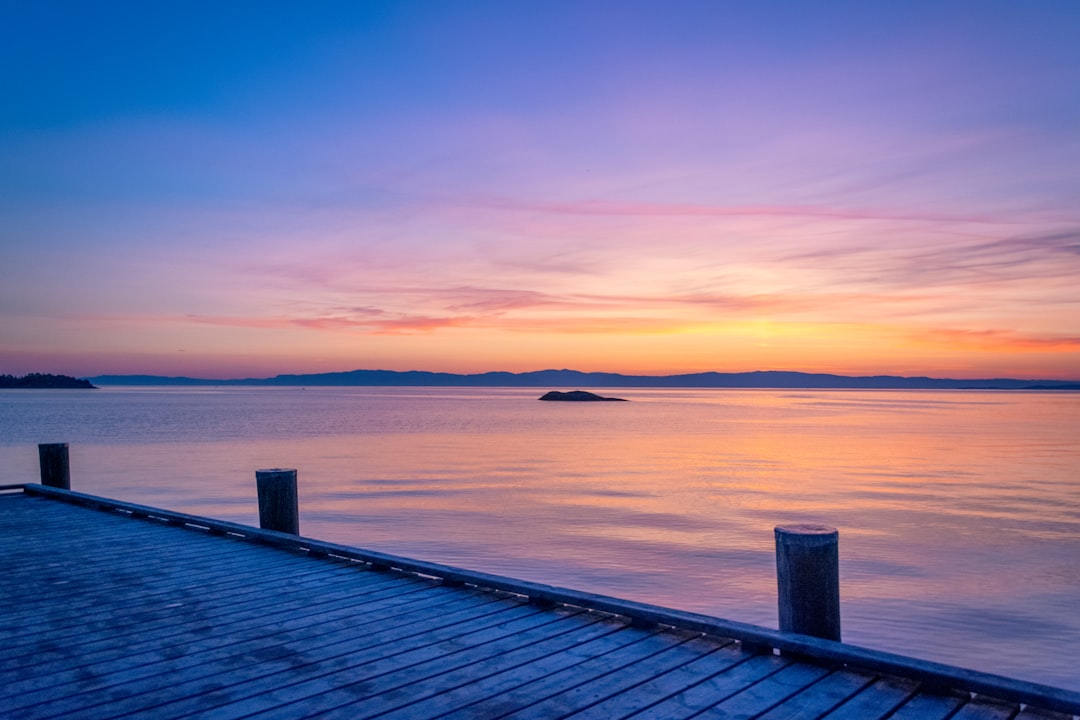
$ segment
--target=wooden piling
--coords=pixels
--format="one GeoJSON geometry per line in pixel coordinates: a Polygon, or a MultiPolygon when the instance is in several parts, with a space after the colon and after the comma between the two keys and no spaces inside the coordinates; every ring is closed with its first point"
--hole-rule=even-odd
{"type": "Polygon", "coordinates": [[[70,490],[70,475],[68,443],[44,443],[38,445],[41,484],[47,486],[66,490],[70,490]]]}
{"type": "Polygon", "coordinates": [[[827,525],[800,525],[776,526],[775,531],[779,616],[779,626],[781,631],[840,641],[841,637],[839,594],[838,531],[827,525]]]}
{"type": "Polygon", "coordinates": [[[297,482],[297,471],[293,469],[265,469],[256,471],[260,528],[299,535],[299,520],[297,482]]]}

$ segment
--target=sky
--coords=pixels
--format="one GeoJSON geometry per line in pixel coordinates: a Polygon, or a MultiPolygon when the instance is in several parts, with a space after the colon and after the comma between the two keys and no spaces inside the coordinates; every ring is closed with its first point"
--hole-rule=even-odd
{"type": "Polygon", "coordinates": [[[230,378],[365,368],[457,372],[558,368],[643,374],[767,370],[964,377],[1080,378],[1080,4],[1074,0],[735,1],[731,0],[243,2],[0,1],[0,372],[127,373],[230,378]]]}

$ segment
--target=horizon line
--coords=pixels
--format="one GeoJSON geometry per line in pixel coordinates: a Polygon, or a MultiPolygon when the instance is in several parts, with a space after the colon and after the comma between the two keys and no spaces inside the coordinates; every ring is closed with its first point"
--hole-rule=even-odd
{"type": "Polygon", "coordinates": [[[643,378],[658,380],[711,375],[723,376],[778,375],[801,375],[811,377],[826,377],[859,380],[887,379],[966,382],[989,381],[999,381],[1041,383],[1080,383],[1080,378],[1037,378],[1006,376],[947,377],[928,375],[907,375],[883,373],[853,375],[835,372],[821,372],[797,370],[775,370],[725,371],[711,370],[669,373],[630,373],[611,371],[586,371],[569,368],[549,368],[523,371],[489,370],[468,373],[418,369],[396,370],[380,368],[361,368],[316,372],[286,372],[260,377],[202,377],[183,375],[164,375],[152,373],[102,373],[79,377],[88,380],[104,378],[133,378],[137,377],[218,382],[222,383],[264,381],[286,378],[317,377],[363,373],[438,375],[462,378],[473,378],[489,375],[508,375],[518,377],[546,373],[573,373],[589,376],[604,375],[630,379],[643,378]]]}

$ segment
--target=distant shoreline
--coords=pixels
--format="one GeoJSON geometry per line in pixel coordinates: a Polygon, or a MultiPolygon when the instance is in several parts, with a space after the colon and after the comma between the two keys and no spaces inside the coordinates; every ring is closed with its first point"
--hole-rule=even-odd
{"type": "Polygon", "coordinates": [[[477,374],[459,374],[418,371],[358,370],[346,372],[278,375],[274,377],[225,380],[147,375],[104,375],[87,378],[93,384],[101,386],[173,386],[338,387],[502,387],[540,388],[549,387],[630,388],[861,389],[922,389],[1071,391],[1080,390],[1080,380],[1031,380],[1004,378],[982,379],[961,379],[889,376],[851,376],[779,371],[759,371],[744,373],[703,373],[656,376],[625,375],[614,373],[583,372],[563,369],[520,373],[492,372],[477,374]]]}
{"type": "Polygon", "coordinates": [[[6,374],[0,375],[0,389],[96,389],[92,383],[85,379],[80,379],[64,375],[60,375],[37,373],[30,373],[21,377],[6,374]]]}

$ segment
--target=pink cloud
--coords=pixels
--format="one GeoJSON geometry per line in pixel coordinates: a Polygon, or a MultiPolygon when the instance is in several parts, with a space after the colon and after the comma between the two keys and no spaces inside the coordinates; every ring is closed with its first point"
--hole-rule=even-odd
{"type": "Polygon", "coordinates": [[[892,220],[897,221],[1001,224],[1005,222],[1001,218],[988,215],[956,215],[902,212],[879,209],[855,209],[810,205],[738,205],[734,206],[638,202],[616,202],[593,200],[564,202],[534,203],[499,199],[486,200],[478,198],[465,203],[495,209],[571,215],[700,217],[764,216],[769,217],[811,217],[853,220],[892,220]]]}
{"type": "Polygon", "coordinates": [[[366,331],[372,334],[402,334],[420,332],[427,332],[448,327],[458,327],[470,324],[468,317],[440,317],[416,315],[377,319],[370,317],[326,316],[310,317],[280,317],[198,316],[184,316],[183,320],[202,324],[257,329],[281,329],[297,327],[318,330],[353,330],[366,331]]]}

